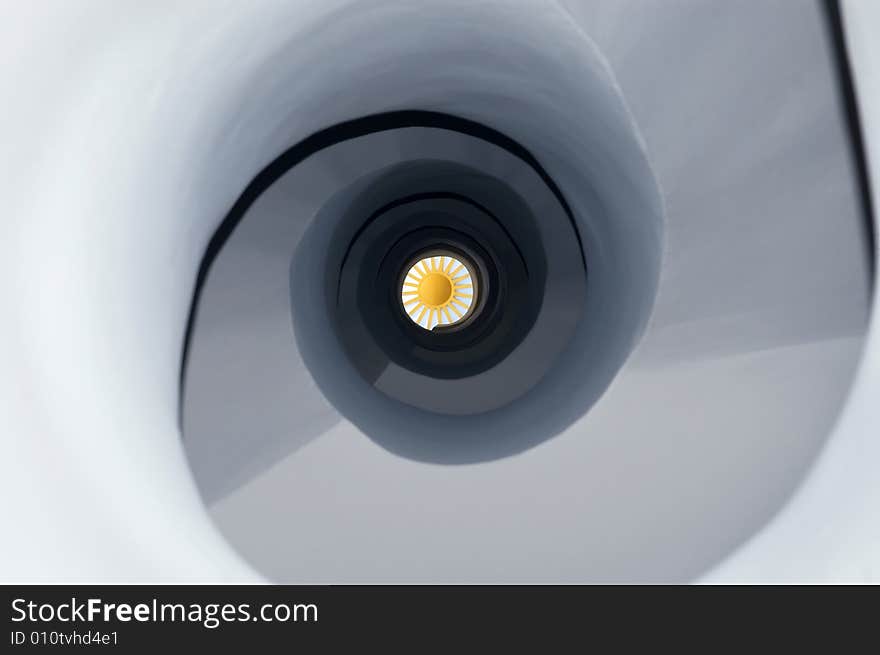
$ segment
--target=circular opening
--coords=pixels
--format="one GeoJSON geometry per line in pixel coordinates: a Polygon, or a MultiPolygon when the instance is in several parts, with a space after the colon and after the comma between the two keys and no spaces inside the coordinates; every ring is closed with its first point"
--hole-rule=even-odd
{"type": "MultiPolygon", "coordinates": [[[[399,526],[427,517],[445,527],[462,516],[482,547],[501,552],[544,531],[534,529],[494,548],[495,530],[481,530],[488,515],[506,525],[508,515],[491,512],[496,490],[511,509],[534,497],[568,515],[568,505],[543,493],[562,486],[540,483],[541,494],[516,495],[530,474],[521,471],[512,485],[485,480],[478,490],[461,478],[489,468],[528,460],[511,456],[561,434],[576,423],[603,392],[638,339],[653,302],[663,233],[660,197],[624,107],[592,46],[567,22],[542,13],[519,21],[502,10],[485,21],[463,2],[454,18],[470,17],[468,34],[430,30],[436,6],[418,8],[418,29],[388,51],[380,29],[358,32],[358,44],[382,44],[367,68],[359,49],[346,68],[323,77],[283,52],[283,83],[270,79],[280,95],[269,99],[292,117],[272,128],[303,136],[261,172],[225,223],[229,239],[204,288],[197,321],[205,328],[213,315],[238,321],[236,337],[251,335],[248,354],[221,350],[228,333],[202,331],[194,338],[187,373],[188,449],[206,496],[234,502],[237,492],[291,454],[318,457],[339,445],[352,451],[295,479],[327,483],[315,496],[332,506],[329,494],[347,494],[362,462],[371,457],[379,474],[354,501],[320,512],[331,528],[351,528],[361,518],[379,516],[381,538],[390,550],[373,561],[385,562],[408,543],[399,526]],[[401,308],[401,287],[409,266],[439,248],[472,265],[480,288],[468,320],[431,330],[416,325],[401,308]],[[393,480],[399,499],[406,484],[383,464],[419,473],[414,517],[391,502],[373,506],[377,485],[393,480]],[[242,386],[256,402],[243,408],[242,395],[228,394],[229,402],[207,402],[225,384],[242,386]],[[217,376],[197,367],[219,351],[229,370],[217,376]],[[356,104],[332,102],[331,95],[359,87],[356,104]],[[213,428],[193,427],[201,399],[213,428]],[[305,79],[314,80],[319,96],[302,95],[305,79]],[[238,290],[242,304],[224,302],[238,290]],[[343,105],[355,110],[337,120],[343,105]],[[533,35],[537,47],[521,47],[533,35]]],[[[286,579],[305,556],[279,536],[288,556],[274,579],[286,579]]],[[[272,526],[299,533],[306,521],[299,516],[272,526]]],[[[317,549],[313,576],[324,575],[324,542],[317,549]]],[[[448,544],[449,553],[431,562],[457,562],[458,544],[448,544]]],[[[326,526],[303,537],[333,541],[326,526]]],[[[331,40],[350,53],[350,31],[331,40]]],[[[265,544],[261,527],[248,533],[265,544]]],[[[342,23],[334,20],[326,28],[335,33],[342,23]]]]}
{"type": "MultiPolygon", "coordinates": [[[[291,273],[292,311],[303,354],[330,398],[341,388],[334,376],[351,371],[380,393],[411,406],[442,414],[480,413],[505,404],[528,390],[552,363],[552,354],[516,349],[527,340],[543,311],[550,309],[543,301],[547,278],[546,253],[559,250],[542,234],[535,216],[547,216],[545,228],[565,237],[565,262],[584,290],[585,270],[574,227],[554,195],[526,163],[485,140],[455,131],[428,128],[392,130],[345,142],[320,155],[330,161],[349,161],[368,151],[375,159],[365,161],[374,172],[351,177],[331,199],[324,203],[304,234],[293,257],[291,273]],[[467,166],[462,156],[479,163],[491,156],[505,166],[498,171],[520,170],[531,185],[519,184],[519,193],[495,176],[495,171],[467,166]],[[493,369],[511,357],[530,363],[528,377],[493,369]],[[325,291],[321,304],[303,292],[302,279],[324,279],[325,291]],[[446,381],[478,380],[482,392],[448,389],[446,381]],[[347,361],[334,360],[331,352],[312,358],[324,337],[335,337],[328,347],[347,361]],[[418,144],[417,158],[400,159],[400,145],[418,144]],[[384,147],[392,159],[376,162],[375,157],[384,147]],[[508,380],[521,381],[515,390],[508,380]]],[[[284,178],[295,185],[299,170],[284,178]]]]}
{"type": "MultiPolygon", "coordinates": [[[[751,533],[789,489],[777,476],[818,442],[839,401],[832,381],[848,375],[838,339],[820,348],[815,299],[849,295],[822,291],[859,288],[830,263],[817,273],[814,253],[838,233],[826,221],[830,206],[844,219],[847,184],[815,185],[815,170],[841,170],[813,155],[833,153],[830,99],[812,103],[820,113],[778,132],[778,109],[806,91],[791,62],[827,65],[825,54],[805,37],[776,77],[712,75],[712,65],[693,68],[689,48],[705,53],[705,33],[633,8],[609,51],[588,38],[603,20],[575,22],[553,2],[541,11],[514,11],[506,3],[377,3],[359,14],[335,10],[308,27],[277,39],[244,38],[246,75],[203,75],[204,66],[185,70],[174,95],[190,100],[205,81],[228,84],[230,92],[206,98],[207,111],[162,113],[186,139],[156,139],[142,179],[155,180],[155,160],[182,167],[163,172],[180,196],[165,204],[137,204],[151,227],[163,219],[176,240],[152,253],[159,266],[141,294],[119,293],[147,318],[165,307],[189,269],[163,266],[204,243],[207,233],[177,231],[196,210],[207,220],[235,205],[220,235],[232,235],[204,287],[186,375],[185,443],[197,480],[229,540],[276,581],[407,581],[675,579],[708,564],[751,533]],[[411,257],[441,245],[471,254],[482,284],[473,322],[427,332],[400,312],[400,282],[411,257]],[[565,197],[586,255],[587,275],[574,271],[578,258],[556,254],[573,240],[545,180],[509,157],[453,130],[462,118],[491,129],[526,148],[565,197]],[[437,344],[489,326],[496,292],[508,308],[525,307],[523,288],[535,299],[535,317],[525,330],[466,361],[437,344]],[[418,194],[445,195],[446,205],[395,205],[403,228],[386,239],[380,230],[398,225],[389,204],[418,194]],[[441,242],[433,216],[474,217],[454,227],[484,249],[453,235],[441,242]],[[507,240],[522,249],[529,276],[512,288],[507,240]],[[650,101],[664,85],[678,90],[661,112],[650,101]],[[651,314],[664,251],[670,254],[656,313],[651,314]],[[268,165],[238,202],[231,194],[252,177],[259,162],[268,165]],[[531,250],[545,243],[546,274],[537,275],[531,250]],[[422,113],[383,114],[403,108],[444,112],[427,126],[422,113]],[[486,176],[455,174],[429,162],[451,162],[486,176]],[[705,77],[706,84],[682,85],[682,72],[705,77]],[[673,60],[656,56],[665,33],[673,60]],[[514,219],[519,204],[541,220],[514,219]],[[734,92],[763,102],[728,102],[734,92]],[[171,154],[188,149],[194,154],[179,162],[171,154]],[[450,195],[472,200],[470,212],[450,195]],[[664,196],[672,211],[665,231],[664,196]]],[[[284,32],[304,22],[300,6],[287,20],[259,20],[284,32]]],[[[112,253],[147,255],[135,234],[112,253]]],[[[129,263],[113,259],[112,279],[128,280],[129,263]]],[[[719,37],[717,54],[734,60],[741,52],[719,37]]],[[[123,194],[104,190],[96,208],[123,194]]],[[[102,236],[118,225],[108,217],[102,236]]],[[[725,58],[717,69],[737,71],[725,58]]],[[[152,333],[133,323],[132,334],[152,333]]]]}
{"type": "Polygon", "coordinates": [[[401,302],[405,313],[415,324],[426,330],[455,325],[470,317],[478,291],[476,277],[472,272],[473,268],[464,261],[445,251],[423,255],[407,269],[401,287],[401,302]]]}

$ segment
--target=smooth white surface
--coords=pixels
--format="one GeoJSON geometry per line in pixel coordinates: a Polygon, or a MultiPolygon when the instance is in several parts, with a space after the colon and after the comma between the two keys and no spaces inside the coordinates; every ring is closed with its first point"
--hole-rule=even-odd
{"type": "MultiPolygon", "coordinates": [[[[213,224],[262,162],[245,144],[238,144],[227,119],[219,128],[201,108],[218,104],[247,79],[247,43],[224,39],[232,17],[218,3],[50,2],[4,4],[0,41],[0,140],[3,144],[1,187],[4,204],[0,272],[3,320],[0,324],[0,489],[3,532],[0,578],[4,582],[251,582],[259,579],[227,546],[208,521],[186,466],[177,427],[177,381],[183,332],[196,266],[213,224]],[[222,83],[205,63],[221,64],[222,83]],[[237,156],[225,162],[223,154],[230,145],[237,156]]],[[[260,30],[271,41],[272,29],[260,30]]]]}
{"type": "MultiPolygon", "coordinates": [[[[860,367],[846,407],[822,455],[785,510],[749,543],[704,578],[704,582],[880,583],[880,417],[880,323],[876,311],[880,304],[880,286],[875,283],[872,321],[865,343],[860,367]]],[[[872,0],[846,0],[843,4],[847,47],[855,83],[866,149],[875,213],[880,205],[880,32],[880,5],[872,0]]],[[[874,214],[875,235],[880,231],[880,223],[874,214]]]]}

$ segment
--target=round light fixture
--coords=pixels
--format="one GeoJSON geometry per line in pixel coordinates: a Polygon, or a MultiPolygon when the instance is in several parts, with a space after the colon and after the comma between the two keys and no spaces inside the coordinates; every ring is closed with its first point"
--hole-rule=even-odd
{"type": "Polygon", "coordinates": [[[410,267],[403,279],[401,290],[401,299],[405,312],[410,319],[425,330],[454,325],[461,322],[470,315],[477,295],[476,281],[470,267],[460,259],[447,252],[440,252],[421,258],[410,267]]]}

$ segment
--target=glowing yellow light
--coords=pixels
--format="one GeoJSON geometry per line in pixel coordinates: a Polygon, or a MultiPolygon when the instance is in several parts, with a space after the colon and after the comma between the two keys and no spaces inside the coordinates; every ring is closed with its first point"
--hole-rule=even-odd
{"type": "Polygon", "coordinates": [[[424,304],[430,307],[441,307],[446,305],[452,296],[453,286],[451,281],[445,274],[438,272],[431,272],[423,278],[419,283],[417,291],[419,300],[424,304]]]}
{"type": "Polygon", "coordinates": [[[409,318],[424,329],[431,330],[438,326],[453,325],[465,319],[470,313],[476,294],[475,284],[469,267],[451,255],[443,254],[436,254],[420,260],[413,265],[406,274],[401,290],[401,300],[409,318]]]}

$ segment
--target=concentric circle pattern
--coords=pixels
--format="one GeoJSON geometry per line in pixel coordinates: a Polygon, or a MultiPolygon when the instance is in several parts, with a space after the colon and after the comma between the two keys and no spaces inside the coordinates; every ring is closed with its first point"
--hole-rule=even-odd
{"type": "MultiPolygon", "coordinates": [[[[151,104],[150,119],[131,126],[123,102],[111,116],[115,96],[101,99],[101,130],[78,111],[47,133],[58,152],[90,146],[87,176],[63,156],[49,184],[85,213],[63,222],[43,192],[30,208],[46,214],[27,233],[36,264],[52,260],[58,234],[83,246],[65,250],[64,268],[87,256],[66,290],[100,283],[88,322],[62,334],[112,364],[122,352],[136,386],[109,389],[114,422],[139,396],[165,413],[135,416],[125,424],[171,424],[168,363],[180,352],[179,322],[199,244],[209,245],[198,268],[181,373],[180,421],[193,478],[218,527],[235,549],[272,582],[518,583],[681,582],[700,576],[765,527],[791,498],[839,419],[860,356],[872,279],[847,117],[823,3],[661,3],[372,0],[358,3],[241,3],[234,21],[193,10],[141,23],[164,31],[189,16],[198,39],[176,42],[171,31],[135,42],[125,55],[143,51],[146,78],[112,60],[100,74],[151,104]],[[441,253],[468,264],[478,289],[467,318],[442,327],[452,283],[421,271],[423,306],[409,318],[401,290],[412,265],[441,253]],[[141,342],[149,360],[128,360],[141,342]]],[[[40,307],[68,308],[68,295],[40,297],[40,307]]],[[[77,106],[94,96],[93,85],[81,85],[77,106]]],[[[110,366],[108,381],[129,379],[110,366]]],[[[35,281],[52,280],[37,266],[35,281]]]]}
{"type": "Polygon", "coordinates": [[[474,277],[466,264],[449,254],[436,254],[421,259],[410,267],[404,279],[401,289],[401,300],[407,315],[415,323],[428,331],[440,326],[450,326],[461,322],[470,315],[477,291],[474,277]]]}

